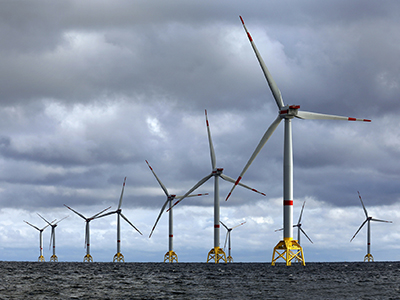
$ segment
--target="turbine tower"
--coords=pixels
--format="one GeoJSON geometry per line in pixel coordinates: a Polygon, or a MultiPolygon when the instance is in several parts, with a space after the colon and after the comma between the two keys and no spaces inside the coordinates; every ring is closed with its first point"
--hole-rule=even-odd
{"type": "Polygon", "coordinates": [[[365,261],[369,262],[373,262],[374,260],[370,250],[371,242],[371,236],[370,221],[375,221],[379,222],[392,223],[392,221],[387,221],[383,220],[375,219],[369,216],[367,211],[362,200],[360,193],[358,191],[359,198],[363,207],[363,208],[366,218],[364,222],[361,225],[350,241],[351,242],[355,237],[364,225],[367,223],[367,253],[364,258],[364,263],[365,261]]]}
{"type": "MultiPolygon", "coordinates": [[[[159,220],[168,203],[169,205],[169,250],[164,256],[164,262],[178,262],[178,258],[177,254],[173,251],[173,216],[172,201],[175,199],[180,199],[184,196],[177,196],[173,194],[169,194],[167,189],[158,177],[146,159],[146,162],[156,179],[159,184],[163,190],[167,197],[167,199],[164,203],[162,207],[154,225],[149,236],[149,239],[152,235],[153,231],[154,231],[159,220]]],[[[197,196],[208,195],[208,193],[203,194],[189,195],[186,197],[192,197],[197,196]]]]}
{"type": "Polygon", "coordinates": [[[284,120],[284,141],[283,176],[283,239],[274,248],[272,259],[272,266],[280,258],[284,258],[286,265],[290,265],[293,258],[299,259],[305,265],[303,250],[299,243],[293,239],[292,231],[293,223],[293,167],[292,132],[291,122],[294,117],[302,119],[319,119],[336,120],[357,121],[370,122],[370,120],[353,118],[302,111],[299,110],[300,105],[284,105],[281,93],[270,73],[257,49],[255,44],[243,21],[242,17],[240,17],[242,24],[261,67],[272,93],[279,110],[278,116],[269,127],[260,141],[227,197],[227,200],[236,186],[240,181],[247,170],[256,157],[282,120],[284,120]]]}
{"type": "Polygon", "coordinates": [[[58,258],[55,253],[55,228],[57,227],[58,223],[62,221],[63,220],[68,217],[69,216],[67,216],[63,218],[57,222],[53,224],[48,221],[43,217],[39,214],[38,214],[40,218],[42,218],[48,225],[52,227],[52,230],[50,240],[50,244],[49,248],[50,248],[52,243],[53,245],[53,254],[50,258],[50,263],[51,261],[56,262],[58,262],[58,258]]]}
{"type": "Polygon", "coordinates": [[[100,215],[96,218],[100,218],[109,215],[113,214],[117,214],[117,252],[114,256],[113,258],[113,262],[124,262],[124,257],[121,252],[121,248],[120,244],[121,244],[120,223],[120,217],[121,217],[138,232],[142,235],[142,233],[122,214],[122,210],[121,208],[123,195],[125,186],[126,178],[126,176],[124,180],[124,181],[117,210],[100,215]]]}
{"type": "Polygon", "coordinates": [[[86,224],[85,231],[85,240],[86,250],[86,254],[84,257],[83,262],[93,262],[93,258],[90,253],[90,224],[89,226],[90,221],[94,220],[96,217],[105,211],[111,208],[111,206],[103,210],[89,218],[87,218],[78,212],[68,206],[64,204],[64,206],[71,210],[72,211],[85,220],[86,224]]]}
{"type": "MultiPolygon", "coordinates": [[[[214,247],[209,251],[208,255],[207,262],[213,261],[218,264],[220,260],[223,260],[226,264],[227,260],[226,255],[222,248],[220,248],[220,213],[219,190],[219,179],[220,177],[228,182],[235,183],[234,179],[228,176],[223,174],[223,168],[216,168],[216,158],[211,136],[207,114],[207,110],[205,110],[206,123],[207,127],[208,137],[210,150],[211,162],[212,169],[211,173],[202,179],[192,188],[179,200],[172,206],[176,205],[212,177],[214,177],[214,247]]],[[[263,195],[266,195],[246,185],[239,183],[241,186],[263,195]]]]}
{"type": "MultiPolygon", "coordinates": [[[[50,225],[47,225],[41,229],[24,220],[24,222],[31,226],[40,232],[39,236],[40,242],[40,255],[38,259],[38,261],[43,262],[45,261],[45,259],[43,255],[43,238],[42,234],[44,230],[45,229],[50,225]]],[[[53,223],[55,221],[54,219],[53,223]]]]}
{"type": "Polygon", "coordinates": [[[224,249],[226,248],[226,244],[228,240],[228,254],[227,261],[229,262],[233,262],[233,259],[231,255],[231,232],[233,229],[238,227],[246,223],[247,222],[244,222],[238,225],[231,228],[229,228],[221,221],[219,222],[226,228],[227,232],[225,240],[224,249]]]}

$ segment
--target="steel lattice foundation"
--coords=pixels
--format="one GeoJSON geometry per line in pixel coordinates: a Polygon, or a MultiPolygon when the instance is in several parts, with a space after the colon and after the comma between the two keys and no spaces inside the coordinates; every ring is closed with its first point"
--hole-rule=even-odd
{"type": "Polygon", "coordinates": [[[42,255],[40,255],[38,259],[39,262],[44,262],[45,260],[44,256],[42,255]]]}
{"type": "Polygon", "coordinates": [[[174,262],[178,262],[178,258],[177,254],[173,251],[169,251],[165,254],[164,258],[164,262],[168,262],[170,263],[174,262]]]}
{"type": "Polygon", "coordinates": [[[52,255],[50,258],[50,262],[58,262],[58,257],[56,255],[52,255]]]}
{"type": "Polygon", "coordinates": [[[364,262],[374,262],[374,258],[373,258],[372,254],[368,253],[369,254],[366,254],[364,258],[364,262]]]}
{"type": "Polygon", "coordinates": [[[88,254],[84,256],[83,262],[93,262],[93,259],[91,255],[89,254],[88,254]]]}
{"type": "Polygon", "coordinates": [[[113,258],[113,262],[124,262],[124,255],[123,257],[122,253],[119,253],[119,252],[115,254],[113,258]]]}
{"type": "Polygon", "coordinates": [[[208,254],[207,263],[211,261],[214,261],[215,263],[219,263],[220,260],[223,260],[223,262],[227,263],[227,260],[226,255],[222,248],[218,247],[214,247],[214,248],[210,250],[208,254]]]}
{"type": "Polygon", "coordinates": [[[303,253],[303,249],[297,241],[292,239],[285,239],[284,241],[280,241],[275,247],[273,253],[272,261],[272,265],[274,266],[276,261],[280,258],[281,258],[285,261],[287,266],[290,266],[293,259],[294,259],[299,262],[301,262],[303,266],[305,266],[305,262],[303,253]]]}

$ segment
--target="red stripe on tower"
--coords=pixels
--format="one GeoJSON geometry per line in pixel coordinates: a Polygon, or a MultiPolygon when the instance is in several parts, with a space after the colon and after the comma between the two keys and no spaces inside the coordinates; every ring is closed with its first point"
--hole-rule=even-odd
{"type": "Polygon", "coordinates": [[[174,237],[172,236],[174,235],[169,235],[170,238],[174,237]]]}
{"type": "Polygon", "coordinates": [[[284,200],[284,205],[287,206],[293,206],[293,200],[284,200]]]}
{"type": "Polygon", "coordinates": [[[221,225],[218,224],[214,225],[214,228],[220,228],[220,226],[221,225]]]}

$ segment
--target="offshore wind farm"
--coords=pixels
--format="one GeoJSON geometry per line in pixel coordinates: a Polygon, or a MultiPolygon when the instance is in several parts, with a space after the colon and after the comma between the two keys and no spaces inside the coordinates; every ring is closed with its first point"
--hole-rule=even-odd
{"type": "Polygon", "coordinates": [[[276,262],[289,261],[295,240],[304,252],[292,258],[306,262],[362,261],[366,253],[372,255],[375,262],[400,259],[398,250],[400,206],[399,177],[399,137],[396,117],[399,110],[398,34],[396,30],[398,3],[363,4],[328,1],[323,3],[218,3],[184,4],[156,2],[156,10],[148,4],[129,4],[118,1],[112,3],[102,2],[94,10],[91,3],[49,6],[41,1],[17,8],[13,3],[0,3],[0,13],[3,24],[0,34],[7,43],[1,45],[0,132],[0,261],[35,261],[82,262],[84,258],[98,262],[120,261],[131,262],[158,262],[179,256],[179,263],[204,262],[229,255],[226,229],[246,221],[246,225],[231,231],[232,255],[235,263],[250,262],[273,263],[275,247],[288,249],[276,262]],[[222,174],[232,176],[234,182],[219,181],[217,193],[214,182],[220,177],[212,176],[195,191],[210,196],[185,198],[169,212],[168,196],[185,194],[212,172],[223,168],[222,174]],[[316,120],[308,111],[324,112],[338,116],[364,117],[373,123],[316,120]],[[238,177],[247,185],[262,191],[267,196],[238,188],[224,201],[238,177]],[[268,140],[249,166],[248,160],[263,134],[268,140]],[[376,220],[392,220],[392,224],[365,221],[372,216],[376,220]],[[157,174],[149,172],[149,161],[157,174]],[[120,189],[125,176],[128,184],[120,189]],[[289,121],[292,125],[274,126],[289,121]],[[364,197],[357,200],[357,190],[364,197]],[[96,215],[110,205],[111,209],[96,215]]]}

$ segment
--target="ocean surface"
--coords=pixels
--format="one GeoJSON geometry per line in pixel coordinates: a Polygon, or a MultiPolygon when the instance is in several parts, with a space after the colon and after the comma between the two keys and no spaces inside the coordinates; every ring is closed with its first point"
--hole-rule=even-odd
{"type": "Polygon", "coordinates": [[[168,264],[164,263],[123,263],[37,262],[0,262],[0,299],[400,299],[400,262],[382,262],[366,263],[362,262],[338,263],[307,263],[305,267],[295,263],[288,267],[282,263],[272,267],[269,263],[239,263],[223,264],[189,263],[168,264]]]}

